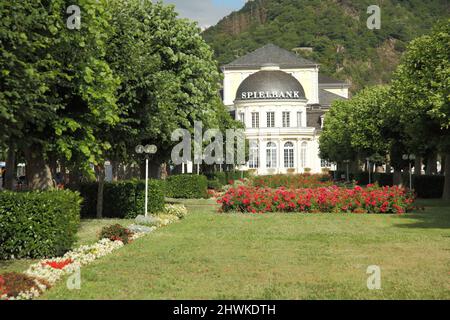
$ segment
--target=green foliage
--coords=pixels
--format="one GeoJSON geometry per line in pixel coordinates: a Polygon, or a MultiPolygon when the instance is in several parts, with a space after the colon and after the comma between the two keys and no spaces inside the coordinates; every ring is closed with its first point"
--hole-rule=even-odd
{"type": "Polygon", "coordinates": [[[449,13],[448,0],[425,1],[417,0],[400,1],[396,0],[376,1],[370,0],[344,1],[324,0],[320,1],[302,0],[261,0],[248,2],[241,10],[233,13],[203,33],[204,37],[214,50],[220,64],[226,64],[241,56],[270,42],[289,50],[297,47],[310,46],[314,48],[314,52],[305,57],[321,63],[321,70],[336,77],[351,80],[355,91],[366,86],[388,82],[407,43],[414,38],[430,30],[435,21],[441,17],[447,17],[449,13]],[[380,30],[369,30],[366,25],[368,6],[378,4],[382,11],[382,24],[380,30]]]}
{"type": "Polygon", "coordinates": [[[65,9],[73,3],[63,0],[48,1],[14,0],[0,3],[0,74],[2,86],[0,93],[0,121],[3,131],[0,141],[16,144],[19,150],[25,153],[31,150],[42,158],[42,153],[77,163],[79,167],[89,172],[89,164],[97,162],[104,151],[110,147],[109,143],[99,138],[99,134],[104,128],[116,124],[118,112],[115,94],[118,84],[117,79],[104,59],[106,52],[105,44],[111,32],[109,21],[111,17],[105,10],[106,0],[94,1],[82,0],[77,3],[82,9],[83,17],[80,30],[69,30],[66,25],[67,14],[65,9]]]}
{"type": "Polygon", "coordinates": [[[208,189],[219,190],[225,185],[223,184],[217,179],[212,179],[214,180],[210,180],[206,181],[208,182],[208,189]]]}
{"type": "Polygon", "coordinates": [[[124,227],[119,224],[114,224],[116,225],[107,226],[103,227],[101,231],[99,236],[99,240],[104,239],[108,239],[112,241],[121,241],[125,244],[128,244],[132,235],[132,233],[128,229],[124,227]]]}
{"type": "MultiPolygon", "coordinates": [[[[418,198],[427,199],[437,199],[442,197],[444,186],[444,176],[436,175],[413,175],[413,189],[418,198]]],[[[381,186],[393,186],[393,173],[373,173],[371,176],[371,183],[377,182],[376,183],[381,186]]],[[[369,174],[365,172],[354,173],[350,173],[350,179],[355,181],[362,186],[369,184],[369,174]]],[[[409,174],[402,174],[402,181],[405,186],[409,186],[409,174]]],[[[340,171],[335,175],[339,178],[347,173],[340,171]]]]}
{"type": "Polygon", "coordinates": [[[167,180],[167,196],[171,198],[190,199],[194,199],[207,198],[207,194],[208,182],[206,177],[202,175],[193,175],[186,174],[180,175],[170,176],[167,180]]]}
{"type": "MultiPolygon", "coordinates": [[[[145,195],[145,181],[133,180],[131,181],[126,181],[110,183],[105,183],[104,190],[104,212],[103,216],[109,218],[127,218],[132,219],[139,215],[144,213],[145,195]]],[[[83,183],[76,186],[70,186],[70,188],[79,191],[84,200],[82,208],[82,218],[96,217],[97,193],[98,183],[83,183]]],[[[159,180],[149,180],[148,213],[155,213],[164,210],[164,182],[159,180]]]]}
{"type": "Polygon", "coordinates": [[[76,233],[79,225],[81,198],[78,193],[67,191],[23,193],[0,192],[0,259],[42,258],[62,255],[71,248],[76,239],[76,233]]]}
{"type": "Polygon", "coordinates": [[[134,156],[134,149],[137,144],[155,144],[158,148],[158,153],[152,159],[156,164],[170,158],[172,147],[178,143],[171,140],[172,132],[179,128],[186,128],[192,132],[194,121],[202,121],[204,128],[231,128],[239,125],[230,116],[223,105],[218,94],[221,76],[211,50],[200,35],[200,30],[196,24],[184,19],[179,20],[173,6],[166,6],[159,2],[154,4],[150,1],[132,0],[127,2],[119,1],[111,2],[112,25],[115,31],[108,46],[108,60],[115,73],[120,76],[121,82],[119,93],[119,103],[121,111],[121,122],[110,134],[114,156],[122,156],[126,154],[130,157],[134,156]]]}

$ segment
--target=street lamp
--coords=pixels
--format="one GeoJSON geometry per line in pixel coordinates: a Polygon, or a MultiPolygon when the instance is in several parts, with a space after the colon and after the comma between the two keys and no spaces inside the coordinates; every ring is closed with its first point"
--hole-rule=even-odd
{"type": "Polygon", "coordinates": [[[416,158],[414,154],[404,154],[402,157],[403,160],[408,161],[409,159],[409,180],[410,190],[412,190],[412,160],[413,162],[416,158]]]}
{"type": "Polygon", "coordinates": [[[370,158],[368,158],[370,157],[366,158],[367,162],[367,164],[369,175],[369,184],[373,183],[372,182],[371,179],[372,181],[371,176],[371,169],[370,162],[370,158]]]}
{"type": "Polygon", "coordinates": [[[140,155],[145,154],[146,158],[146,164],[145,185],[145,206],[144,210],[145,210],[144,214],[147,218],[148,214],[148,184],[149,164],[149,155],[151,154],[155,154],[157,151],[157,147],[154,145],[145,145],[147,146],[138,145],[135,149],[136,153],[140,155]]]}

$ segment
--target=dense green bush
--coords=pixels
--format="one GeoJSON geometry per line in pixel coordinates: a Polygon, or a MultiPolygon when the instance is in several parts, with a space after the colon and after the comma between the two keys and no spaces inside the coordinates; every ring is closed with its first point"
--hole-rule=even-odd
{"type": "MultiPolygon", "coordinates": [[[[418,198],[441,198],[443,193],[444,183],[444,176],[440,175],[413,175],[413,188],[418,198]]],[[[393,173],[374,173],[371,177],[371,183],[377,182],[381,186],[393,186],[393,173]]],[[[350,174],[350,180],[354,180],[358,182],[359,185],[363,186],[369,184],[369,176],[367,172],[362,172],[354,174],[350,174]]],[[[402,179],[404,186],[409,186],[409,173],[402,173],[402,179]]],[[[345,172],[340,171],[336,173],[338,181],[341,179],[341,175],[345,175],[345,172]]],[[[330,173],[334,176],[334,172],[330,173]]]]}
{"type": "Polygon", "coordinates": [[[222,184],[219,180],[215,179],[213,180],[208,180],[208,189],[220,190],[224,185],[225,184],[222,184]]]}
{"type": "Polygon", "coordinates": [[[183,175],[178,175],[170,176],[167,180],[166,190],[168,197],[182,199],[194,199],[207,198],[208,182],[206,176],[198,175],[185,174],[183,175]]]}
{"type": "MultiPolygon", "coordinates": [[[[105,183],[104,191],[103,216],[109,218],[134,218],[140,214],[144,214],[145,190],[145,181],[135,180],[127,181],[109,183],[105,183]]],[[[97,195],[98,183],[85,183],[69,187],[78,191],[84,199],[81,216],[84,218],[91,218],[96,217],[97,195]]],[[[153,213],[164,210],[164,181],[156,180],[149,180],[148,212],[153,213]]]]}
{"type": "Polygon", "coordinates": [[[78,193],[70,191],[50,191],[48,192],[30,192],[24,193],[0,192],[0,259],[40,258],[58,256],[63,254],[70,249],[75,241],[80,219],[80,207],[82,200],[78,193]]]}

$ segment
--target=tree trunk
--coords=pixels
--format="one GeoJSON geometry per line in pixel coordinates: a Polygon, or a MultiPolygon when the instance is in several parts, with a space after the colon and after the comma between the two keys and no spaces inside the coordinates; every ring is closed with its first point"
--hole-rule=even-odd
{"type": "Polygon", "coordinates": [[[28,186],[30,190],[48,190],[53,188],[54,186],[51,170],[48,163],[45,159],[42,147],[38,146],[34,146],[25,151],[26,163],[26,174],[28,182],[28,186]]]}
{"type": "Polygon", "coordinates": [[[414,169],[414,174],[417,175],[421,175],[422,173],[422,159],[421,157],[417,157],[415,160],[414,169]]]}
{"type": "Polygon", "coordinates": [[[13,190],[16,172],[16,154],[14,148],[15,147],[11,144],[8,149],[6,164],[5,181],[3,181],[3,187],[7,190],[13,190]]]}
{"type": "Polygon", "coordinates": [[[97,201],[96,213],[97,219],[102,219],[103,217],[103,199],[104,195],[105,175],[106,177],[104,164],[100,164],[95,167],[96,171],[98,184],[97,201]]]}
{"type": "Polygon", "coordinates": [[[441,169],[440,174],[445,174],[445,172],[447,165],[446,167],[447,161],[447,157],[444,153],[441,157],[442,157],[441,162],[441,169]]]}
{"type": "Polygon", "coordinates": [[[393,184],[397,186],[402,186],[403,184],[401,171],[395,168],[394,169],[393,180],[393,184]]]}
{"type": "Polygon", "coordinates": [[[443,195],[443,199],[446,200],[450,200],[450,153],[447,153],[445,156],[445,179],[443,195]]]}
{"type": "Polygon", "coordinates": [[[428,155],[427,159],[426,174],[429,175],[436,175],[437,173],[437,155],[436,153],[432,153],[428,155]]]}

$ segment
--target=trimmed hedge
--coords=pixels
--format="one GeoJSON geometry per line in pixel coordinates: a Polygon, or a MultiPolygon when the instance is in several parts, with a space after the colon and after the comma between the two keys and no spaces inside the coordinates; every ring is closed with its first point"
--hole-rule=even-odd
{"type": "Polygon", "coordinates": [[[77,192],[65,191],[33,192],[20,193],[8,192],[0,192],[0,259],[44,258],[62,255],[70,249],[76,240],[76,235],[80,220],[80,208],[82,199],[77,192]]]}
{"type": "MultiPolygon", "coordinates": [[[[443,193],[445,177],[441,175],[413,175],[413,188],[418,198],[441,198],[443,193]]],[[[381,186],[393,186],[393,173],[374,173],[372,176],[372,182],[377,182],[381,186]]],[[[367,185],[369,182],[369,176],[367,172],[361,172],[354,174],[350,174],[350,180],[357,180],[359,185],[367,185]]],[[[404,186],[409,186],[409,174],[402,173],[402,178],[404,186]]],[[[341,179],[341,175],[345,175],[344,171],[337,171],[337,177],[339,181],[341,179]]],[[[334,175],[334,171],[330,174],[334,175]]]]}
{"type": "Polygon", "coordinates": [[[219,185],[219,188],[226,185],[231,181],[235,181],[241,179],[243,175],[244,178],[248,178],[252,176],[249,172],[245,171],[243,173],[240,171],[229,171],[227,172],[221,172],[205,173],[204,175],[207,177],[208,181],[213,181],[210,185],[210,189],[216,189],[219,185]]]}
{"type": "Polygon", "coordinates": [[[207,198],[208,182],[206,176],[198,175],[185,174],[183,175],[176,175],[168,177],[166,186],[167,196],[171,198],[182,199],[194,199],[207,198]]]}
{"type": "MultiPolygon", "coordinates": [[[[134,218],[144,213],[145,193],[145,181],[135,180],[127,181],[109,183],[105,183],[104,191],[103,212],[103,217],[110,218],[134,218]]],[[[93,183],[83,183],[69,188],[79,191],[84,200],[81,213],[82,218],[96,218],[97,197],[98,183],[93,183]]],[[[149,180],[148,210],[151,213],[163,211],[165,202],[164,195],[164,181],[156,180],[149,180]]]]}

